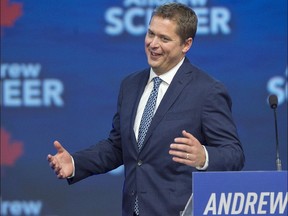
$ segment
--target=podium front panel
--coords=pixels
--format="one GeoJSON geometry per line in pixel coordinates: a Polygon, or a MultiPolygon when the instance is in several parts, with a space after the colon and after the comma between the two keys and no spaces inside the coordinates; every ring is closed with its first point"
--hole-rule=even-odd
{"type": "Polygon", "coordinates": [[[248,216],[263,215],[267,216],[274,215],[283,215],[287,216],[287,205],[288,201],[287,184],[287,171],[256,171],[252,172],[198,172],[193,173],[193,181],[192,185],[193,189],[193,216],[214,215],[243,215],[248,216]]]}

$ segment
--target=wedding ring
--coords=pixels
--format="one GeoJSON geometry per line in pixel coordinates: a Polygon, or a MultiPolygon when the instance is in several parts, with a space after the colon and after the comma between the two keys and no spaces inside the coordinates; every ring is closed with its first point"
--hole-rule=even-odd
{"type": "Polygon", "coordinates": [[[189,160],[189,154],[187,152],[186,157],[186,159],[189,160]]]}

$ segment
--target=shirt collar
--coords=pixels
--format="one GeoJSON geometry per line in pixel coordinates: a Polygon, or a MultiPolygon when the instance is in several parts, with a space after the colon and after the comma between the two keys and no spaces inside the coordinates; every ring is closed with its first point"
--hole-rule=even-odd
{"type": "MultiPolygon", "coordinates": [[[[163,81],[169,85],[172,81],[175,75],[180,67],[183,63],[185,58],[183,58],[178,64],[171,69],[165,73],[159,76],[163,81]]],[[[150,68],[150,76],[148,82],[149,84],[155,76],[156,78],[157,76],[157,74],[152,70],[154,69],[150,68]]]]}

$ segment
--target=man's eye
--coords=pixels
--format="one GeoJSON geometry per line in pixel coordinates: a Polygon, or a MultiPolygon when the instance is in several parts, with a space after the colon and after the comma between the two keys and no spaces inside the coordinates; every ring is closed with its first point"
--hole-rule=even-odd
{"type": "Polygon", "coordinates": [[[148,31],[148,35],[150,36],[154,36],[154,33],[150,31],[148,31]]]}
{"type": "Polygon", "coordinates": [[[164,42],[168,42],[170,40],[168,38],[164,37],[163,37],[160,39],[164,42]]]}

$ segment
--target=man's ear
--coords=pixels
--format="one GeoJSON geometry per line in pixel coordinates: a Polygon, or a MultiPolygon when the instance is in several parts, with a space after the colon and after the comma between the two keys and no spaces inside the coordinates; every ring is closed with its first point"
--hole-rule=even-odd
{"type": "Polygon", "coordinates": [[[191,47],[193,43],[193,39],[191,37],[187,39],[186,39],[184,43],[184,48],[183,46],[182,52],[186,54],[189,50],[191,47]]]}

